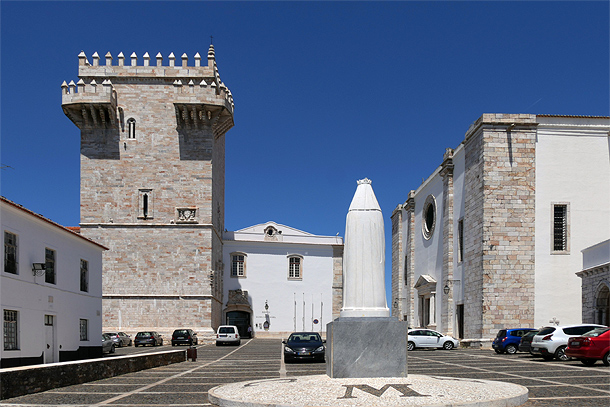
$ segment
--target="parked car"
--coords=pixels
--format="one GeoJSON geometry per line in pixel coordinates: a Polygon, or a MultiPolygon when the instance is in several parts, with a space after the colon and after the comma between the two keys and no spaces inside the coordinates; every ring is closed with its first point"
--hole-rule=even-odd
{"type": "Polygon", "coordinates": [[[106,334],[102,334],[102,349],[103,353],[114,353],[115,351],[115,343],[112,338],[108,335],[106,334]]]}
{"type": "Polygon", "coordinates": [[[593,324],[582,324],[576,325],[550,327],[543,327],[534,337],[531,344],[531,349],[530,353],[536,356],[541,356],[548,361],[554,359],[565,361],[571,358],[565,354],[569,337],[580,336],[596,328],[605,326],[593,324]]]}
{"type": "Polygon", "coordinates": [[[518,350],[522,352],[527,352],[531,353],[531,343],[533,339],[533,337],[540,331],[538,330],[534,330],[525,334],[520,340],[518,350]]]}
{"type": "Polygon", "coordinates": [[[311,360],[324,362],[325,358],[325,348],[324,344],[326,341],[322,339],[318,333],[314,332],[294,332],[289,336],[288,340],[281,341],[284,345],[284,361],[288,362],[296,360],[311,360]]]}
{"type": "Polygon", "coordinates": [[[518,328],[514,329],[501,329],[498,333],[492,344],[492,348],[494,349],[496,353],[501,354],[505,352],[509,354],[515,354],[519,349],[519,344],[521,339],[526,333],[531,332],[536,330],[532,328],[518,328]]]}
{"type": "Polygon", "coordinates": [[[565,352],[567,356],[578,359],[584,364],[588,366],[594,365],[597,360],[601,360],[605,366],[610,366],[610,328],[596,328],[578,337],[573,337],[568,339],[568,346],[565,352]]]}
{"type": "Polygon", "coordinates": [[[185,344],[190,346],[198,344],[198,340],[197,335],[192,329],[178,329],[173,332],[171,341],[172,347],[181,344],[185,344]]]}
{"type": "Polygon", "coordinates": [[[135,337],[134,342],[135,347],[147,345],[155,346],[159,345],[159,346],[163,345],[163,340],[162,336],[158,333],[154,331],[146,331],[142,332],[138,332],[135,337]]]}
{"type": "Polygon", "coordinates": [[[411,351],[417,348],[440,348],[450,350],[458,346],[460,341],[450,336],[446,336],[436,331],[429,329],[413,329],[408,331],[408,344],[407,349],[411,351]]]}
{"type": "Polygon", "coordinates": [[[123,332],[107,332],[106,334],[110,336],[114,342],[116,347],[129,346],[131,346],[132,342],[132,340],[130,336],[123,332]]]}
{"type": "Polygon", "coordinates": [[[216,338],[216,346],[218,346],[226,343],[235,344],[239,346],[241,342],[239,333],[237,327],[232,325],[223,325],[218,327],[216,338]]]}

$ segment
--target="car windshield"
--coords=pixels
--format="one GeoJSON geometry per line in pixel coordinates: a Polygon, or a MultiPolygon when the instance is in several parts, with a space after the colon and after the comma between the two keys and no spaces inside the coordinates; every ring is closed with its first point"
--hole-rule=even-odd
{"type": "Polygon", "coordinates": [[[591,337],[596,337],[610,330],[610,328],[606,327],[597,327],[599,328],[595,328],[592,330],[587,332],[582,336],[591,337]]]}
{"type": "Polygon", "coordinates": [[[107,335],[112,336],[117,336],[117,333],[107,333],[107,335]]]}
{"type": "Polygon", "coordinates": [[[187,335],[188,333],[188,331],[186,330],[176,330],[175,332],[174,330],[174,335],[187,335]]]}
{"type": "Polygon", "coordinates": [[[506,332],[508,331],[504,330],[500,330],[497,335],[497,337],[504,337],[506,336],[506,332]]]}
{"type": "Polygon", "coordinates": [[[135,335],[139,337],[148,336],[152,336],[152,333],[148,332],[140,332],[135,335]]]}
{"type": "Polygon", "coordinates": [[[320,336],[316,333],[302,333],[298,334],[291,334],[288,340],[290,342],[306,342],[321,341],[320,336]]]}
{"type": "Polygon", "coordinates": [[[532,337],[538,334],[538,331],[531,331],[527,333],[522,337],[525,338],[534,338],[532,337]]]}

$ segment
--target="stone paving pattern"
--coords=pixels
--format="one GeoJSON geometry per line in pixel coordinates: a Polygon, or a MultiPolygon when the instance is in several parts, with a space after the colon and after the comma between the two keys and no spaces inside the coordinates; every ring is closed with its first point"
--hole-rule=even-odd
{"type": "MultiPolygon", "coordinates": [[[[52,390],[42,393],[4,400],[0,406],[48,406],[61,404],[65,406],[91,406],[100,405],[119,406],[209,406],[207,391],[213,386],[240,381],[321,374],[325,373],[326,365],[322,363],[299,363],[289,364],[282,370],[280,340],[255,339],[242,342],[241,347],[205,345],[198,348],[198,358],[196,362],[188,362],[137,372],[95,382],[52,390]]],[[[599,363],[587,368],[577,361],[560,362],[556,361],[546,362],[529,354],[497,355],[491,350],[456,349],[451,351],[437,350],[416,350],[408,353],[409,373],[450,377],[497,380],[526,386],[529,390],[529,398],[524,407],[599,407],[608,405],[610,398],[610,369],[599,363]]],[[[128,352],[145,352],[146,348],[117,348],[117,354],[128,352]]]]}

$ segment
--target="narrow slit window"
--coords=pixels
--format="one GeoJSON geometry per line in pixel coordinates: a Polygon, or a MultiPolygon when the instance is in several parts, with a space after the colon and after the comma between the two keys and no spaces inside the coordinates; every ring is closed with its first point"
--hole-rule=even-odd
{"type": "Polygon", "coordinates": [[[463,262],[464,254],[464,222],[461,218],[458,222],[458,262],[463,262]]]}
{"type": "Polygon", "coordinates": [[[138,198],[139,202],[138,215],[137,215],[139,219],[143,219],[145,220],[154,218],[153,207],[153,198],[154,198],[152,189],[140,189],[138,198]]]}
{"type": "Polygon", "coordinates": [[[131,118],[129,118],[127,122],[128,132],[128,138],[131,139],[135,139],[136,137],[136,123],[135,119],[131,118]]]}

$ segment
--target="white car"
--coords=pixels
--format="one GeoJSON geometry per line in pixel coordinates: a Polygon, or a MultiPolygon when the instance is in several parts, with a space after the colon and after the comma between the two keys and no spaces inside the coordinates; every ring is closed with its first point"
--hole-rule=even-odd
{"type": "Polygon", "coordinates": [[[449,350],[459,346],[459,340],[456,339],[450,336],[446,336],[436,331],[428,329],[412,329],[408,331],[408,343],[407,350],[411,351],[417,348],[440,348],[449,350]]]}
{"type": "Polygon", "coordinates": [[[218,346],[226,343],[235,344],[239,346],[241,342],[240,337],[237,326],[227,325],[222,325],[218,327],[216,338],[216,346],[218,346]]]}
{"type": "Polygon", "coordinates": [[[571,358],[564,353],[568,343],[568,338],[576,336],[581,336],[585,333],[599,327],[604,327],[603,325],[589,324],[580,324],[578,325],[561,326],[551,327],[543,327],[534,337],[532,341],[530,353],[535,356],[542,356],[546,361],[554,359],[565,361],[571,358]]]}

